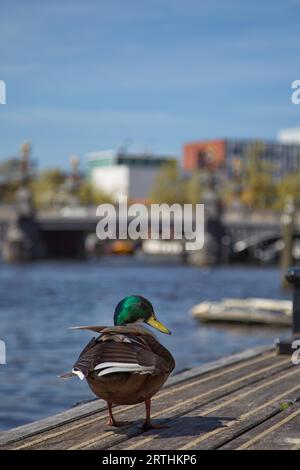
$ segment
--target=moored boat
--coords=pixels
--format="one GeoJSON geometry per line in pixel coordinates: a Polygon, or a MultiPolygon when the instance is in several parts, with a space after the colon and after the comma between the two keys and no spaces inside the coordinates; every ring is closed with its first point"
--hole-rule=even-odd
{"type": "Polygon", "coordinates": [[[247,298],[245,299],[224,299],[219,302],[212,302],[206,301],[196,305],[191,310],[192,316],[203,322],[229,322],[251,324],[265,324],[283,326],[289,326],[292,322],[292,302],[288,300],[280,300],[257,298],[247,298]]]}

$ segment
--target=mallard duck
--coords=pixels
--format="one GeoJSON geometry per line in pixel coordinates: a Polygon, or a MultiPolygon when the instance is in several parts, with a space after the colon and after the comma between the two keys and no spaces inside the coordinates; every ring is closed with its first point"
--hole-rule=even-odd
{"type": "Polygon", "coordinates": [[[98,337],[91,340],[83,350],[69,375],[77,375],[82,381],[85,377],[94,394],[107,402],[108,410],[108,425],[117,427],[129,423],[115,421],[112,410],[112,405],[129,405],[145,402],[146,416],[143,426],[143,431],[164,426],[154,425],[151,420],[151,398],[155,395],[165,382],[175,366],[175,362],[169,351],[160,343],[152,332],[142,326],[143,322],[166,334],[172,334],[156,317],[152,304],[144,297],[137,295],[131,295],[121,300],[116,306],[114,314],[114,326],[110,327],[104,326],[82,326],[73,328],[90,330],[100,333],[98,337]]]}

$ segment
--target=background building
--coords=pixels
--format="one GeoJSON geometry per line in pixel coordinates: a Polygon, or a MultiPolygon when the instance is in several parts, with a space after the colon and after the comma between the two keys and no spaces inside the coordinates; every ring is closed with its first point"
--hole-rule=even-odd
{"type": "Polygon", "coordinates": [[[246,163],[252,148],[257,143],[261,144],[260,149],[260,158],[270,165],[270,169],[275,180],[279,181],[288,173],[300,171],[300,144],[295,143],[291,144],[274,141],[274,142],[259,141],[254,139],[225,139],[221,140],[202,141],[185,144],[183,152],[183,166],[186,171],[192,171],[196,169],[206,168],[212,170],[223,169],[229,176],[234,172],[237,167],[241,167],[246,163]]]}
{"type": "Polygon", "coordinates": [[[300,144],[300,129],[299,127],[297,128],[293,128],[281,129],[278,133],[277,137],[279,142],[286,143],[295,144],[300,144]]]}
{"type": "Polygon", "coordinates": [[[94,188],[104,192],[116,199],[121,195],[125,195],[131,200],[135,200],[139,201],[147,199],[153,185],[158,172],[162,165],[171,160],[171,157],[161,156],[156,156],[149,154],[128,152],[125,150],[111,150],[107,151],[99,151],[87,153],[88,172],[90,180],[94,188]]]}

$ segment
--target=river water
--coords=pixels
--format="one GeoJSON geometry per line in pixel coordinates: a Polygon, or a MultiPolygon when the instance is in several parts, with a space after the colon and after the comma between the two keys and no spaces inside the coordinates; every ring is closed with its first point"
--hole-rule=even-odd
{"type": "Polygon", "coordinates": [[[87,384],[76,379],[68,380],[57,379],[57,375],[70,370],[79,353],[92,336],[93,332],[68,330],[69,326],[93,324],[111,324],[114,307],[121,298],[132,293],[140,294],[148,298],[153,304],[158,318],[172,330],[172,336],[158,335],[163,344],[169,348],[176,358],[176,372],[255,346],[272,343],[275,337],[286,334],[286,330],[269,327],[226,326],[200,324],[189,315],[189,309],[195,304],[205,300],[216,300],[226,297],[245,297],[250,296],[276,298],[289,298],[289,293],[280,292],[279,274],[277,268],[245,267],[220,267],[208,269],[172,264],[158,264],[127,258],[111,258],[85,262],[43,262],[18,266],[0,264],[0,339],[5,341],[7,352],[7,365],[0,365],[0,430],[6,429],[45,417],[68,408],[77,402],[93,398],[87,384]]]}

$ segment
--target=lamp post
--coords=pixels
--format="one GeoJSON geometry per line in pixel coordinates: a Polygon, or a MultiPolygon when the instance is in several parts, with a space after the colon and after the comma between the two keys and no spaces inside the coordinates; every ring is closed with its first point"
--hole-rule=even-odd
{"type": "Polygon", "coordinates": [[[21,179],[23,184],[27,183],[29,170],[29,162],[30,158],[31,148],[30,142],[26,141],[21,145],[20,151],[21,149],[21,179]]]}
{"type": "Polygon", "coordinates": [[[287,195],[284,210],[281,219],[281,230],[282,234],[283,248],[281,254],[280,264],[281,264],[282,279],[281,283],[283,288],[289,287],[289,282],[285,275],[289,266],[291,266],[293,261],[293,238],[294,232],[295,206],[293,198],[287,195]]]}
{"type": "Polygon", "coordinates": [[[295,339],[300,339],[300,267],[292,267],[287,270],[286,279],[289,283],[293,285],[293,311],[292,334],[292,338],[285,340],[279,340],[277,343],[277,350],[278,354],[292,354],[293,350],[292,348],[292,344],[295,339]]]}

